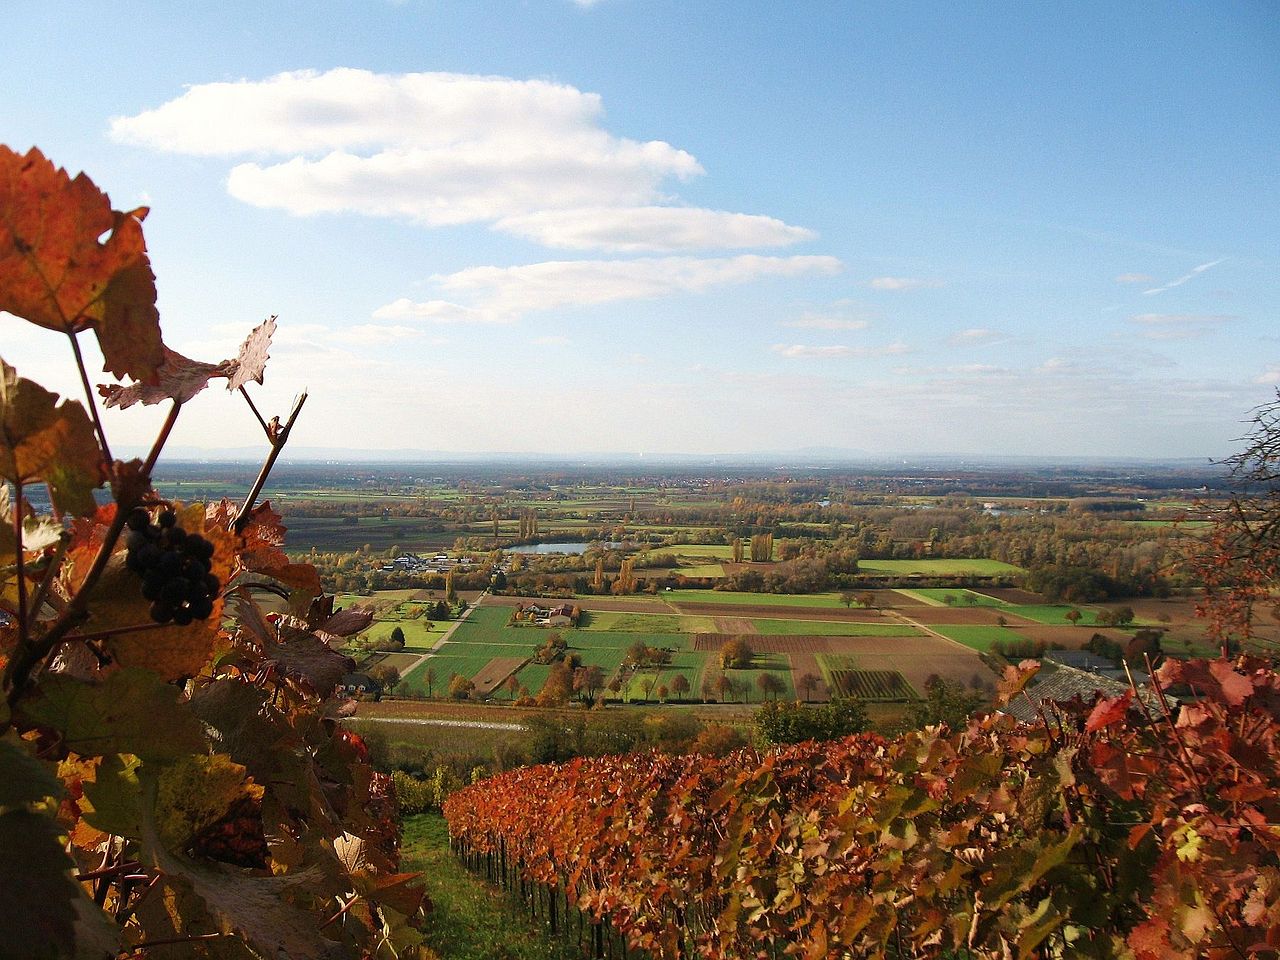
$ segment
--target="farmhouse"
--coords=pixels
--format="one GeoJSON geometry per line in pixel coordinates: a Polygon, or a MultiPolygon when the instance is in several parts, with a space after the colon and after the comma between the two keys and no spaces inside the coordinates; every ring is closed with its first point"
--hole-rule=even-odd
{"type": "Polygon", "coordinates": [[[530,623],[536,626],[565,627],[576,625],[581,613],[580,608],[567,603],[552,606],[533,603],[521,603],[513,610],[512,620],[530,623]]]}
{"type": "MultiPolygon", "coordinates": [[[[1003,708],[1002,712],[1024,723],[1039,723],[1044,716],[1052,716],[1057,706],[1079,699],[1087,704],[1092,702],[1100,695],[1107,698],[1114,698],[1130,691],[1130,684],[1065,665],[1058,665],[1052,671],[1040,674],[1034,683],[1026,688],[1024,696],[1017,697],[1003,708]]],[[[1141,686],[1137,696],[1152,709],[1157,709],[1155,695],[1141,686]]]]}

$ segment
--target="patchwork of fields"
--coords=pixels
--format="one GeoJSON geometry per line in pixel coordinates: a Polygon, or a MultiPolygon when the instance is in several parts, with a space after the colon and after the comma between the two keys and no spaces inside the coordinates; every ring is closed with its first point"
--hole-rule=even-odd
{"type": "MultiPolygon", "coordinates": [[[[616,678],[618,689],[604,695],[621,701],[657,700],[664,689],[670,700],[732,699],[759,702],[765,695],[821,700],[837,695],[892,702],[919,699],[932,675],[966,686],[991,684],[995,676],[979,655],[991,653],[998,642],[1041,641],[1052,647],[1081,647],[1096,631],[1100,606],[1051,605],[1027,591],[1005,588],[879,590],[872,609],[847,608],[838,594],[784,595],[672,589],[656,597],[580,598],[583,614],[579,627],[559,630],[572,653],[585,665],[601,667],[607,684],[616,678]],[[639,643],[668,651],[668,663],[638,670],[623,668],[628,649],[639,643]],[[735,638],[747,642],[754,654],[750,669],[721,669],[720,649],[735,638]],[[1066,615],[1074,609],[1082,615],[1075,626],[1066,615]]],[[[455,673],[474,681],[476,698],[502,701],[526,693],[537,696],[552,668],[533,662],[533,651],[546,639],[546,629],[510,623],[511,610],[521,598],[489,596],[441,643],[446,624],[432,623],[423,616],[428,601],[410,591],[389,591],[370,598],[342,597],[339,602],[372,605],[377,616],[367,635],[380,638],[400,626],[409,644],[389,662],[407,671],[397,693],[413,696],[444,696],[455,673]]],[[[1130,629],[1107,628],[1107,635],[1121,642],[1138,626],[1158,621],[1178,625],[1170,644],[1196,651],[1200,639],[1186,605],[1151,603],[1144,605],[1130,629]]]]}

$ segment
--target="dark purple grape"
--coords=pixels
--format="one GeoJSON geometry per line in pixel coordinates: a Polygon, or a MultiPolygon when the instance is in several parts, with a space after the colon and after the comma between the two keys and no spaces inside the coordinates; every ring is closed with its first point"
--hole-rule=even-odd
{"type": "Polygon", "coordinates": [[[155,570],[149,572],[144,576],[142,588],[142,594],[147,600],[154,601],[160,599],[165,585],[165,579],[155,570]]]}
{"type": "Polygon", "coordinates": [[[204,579],[204,585],[209,596],[217,596],[221,588],[221,584],[218,578],[211,574],[207,574],[204,579]]]}
{"type": "Polygon", "coordinates": [[[178,576],[181,572],[182,561],[180,555],[175,551],[169,550],[161,553],[155,565],[166,577],[178,576]]]}
{"type": "Polygon", "coordinates": [[[202,620],[207,618],[211,615],[213,608],[213,601],[206,597],[197,600],[193,600],[188,608],[192,616],[196,619],[202,620]]]}
{"type": "Polygon", "coordinates": [[[152,620],[157,623],[163,624],[175,619],[177,611],[162,601],[158,600],[152,604],[149,612],[152,620]]]}
{"type": "Polygon", "coordinates": [[[135,508],[130,514],[126,521],[126,525],[130,531],[137,532],[144,532],[150,525],[150,518],[148,513],[142,508],[135,508]]]}
{"type": "Polygon", "coordinates": [[[157,519],[158,525],[163,528],[170,529],[175,528],[176,522],[176,516],[172,510],[166,510],[160,513],[157,519]]]}
{"type": "Polygon", "coordinates": [[[172,618],[174,623],[180,626],[185,626],[190,624],[193,619],[193,613],[187,608],[178,608],[173,611],[172,618]]]}
{"type": "Polygon", "coordinates": [[[168,580],[163,586],[161,593],[161,599],[177,608],[187,601],[191,582],[181,577],[176,577],[168,580]]]}

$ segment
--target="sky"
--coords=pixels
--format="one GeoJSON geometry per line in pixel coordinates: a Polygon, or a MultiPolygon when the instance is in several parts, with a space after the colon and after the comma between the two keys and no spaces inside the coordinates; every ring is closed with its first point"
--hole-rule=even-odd
{"type": "MultiPolygon", "coordinates": [[[[820,449],[870,455],[1220,457],[1231,452],[1250,408],[1275,397],[1280,381],[1280,19],[1269,2],[1077,4],[635,0],[484,2],[360,0],[81,3],[11,0],[0,9],[0,142],[88,173],[120,209],[150,205],[146,226],[166,343],[186,355],[217,362],[269,314],[280,318],[260,407],[284,415],[296,391],[310,391],[292,443],[337,449],[536,453],[723,454],[820,449]]],[[[262,438],[246,405],[214,388],[184,407],[171,442],[181,448],[245,447],[262,438]]],[[[0,354],[22,374],[75,397],[80,392],[64,339],[0,314],[0,354]]],[[[164,415],[154,408],[108,416],[107,432],[122,447],[146,447],[164,415]]]]}

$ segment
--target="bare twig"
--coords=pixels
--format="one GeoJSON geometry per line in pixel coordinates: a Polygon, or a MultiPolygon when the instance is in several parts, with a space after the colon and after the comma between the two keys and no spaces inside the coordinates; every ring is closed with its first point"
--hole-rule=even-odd
{"type": "Polygon", "coordinates": [[[103,457],[104,463],[109,464],[113,461],[104,428],[101,421],[96,402],[76,333],[67,330],[68,335],[74,354],[76,363],[85,393],[86,401],[97,435],[103,457]]]}
{"type": "Polygon", "coordinates": [[[144,468],[144,472],[149,479],[161,452],[166,443],[180,411],[182,404],[175,400],[148,455],[144,468]]]}
{"type": "Polygon", "coordinates": [[[239,534],[248,523],[254,506],[279,455],[286,443],[291,430],[308,396],[304,390],[296,399],[290,415],[283,425],[277,425],[275,418],[266,430],[272,447],[245,501],[232,524],[232,529],[239,534]]]}
{"type": "Polygon", "coordinates": [[[241,386],[238,391],[243,397],[263,429],[269,441],[273,439],[270,428],[267,422],[263,417],[254,403],[251,398],[245,387],[241,386]]]}

